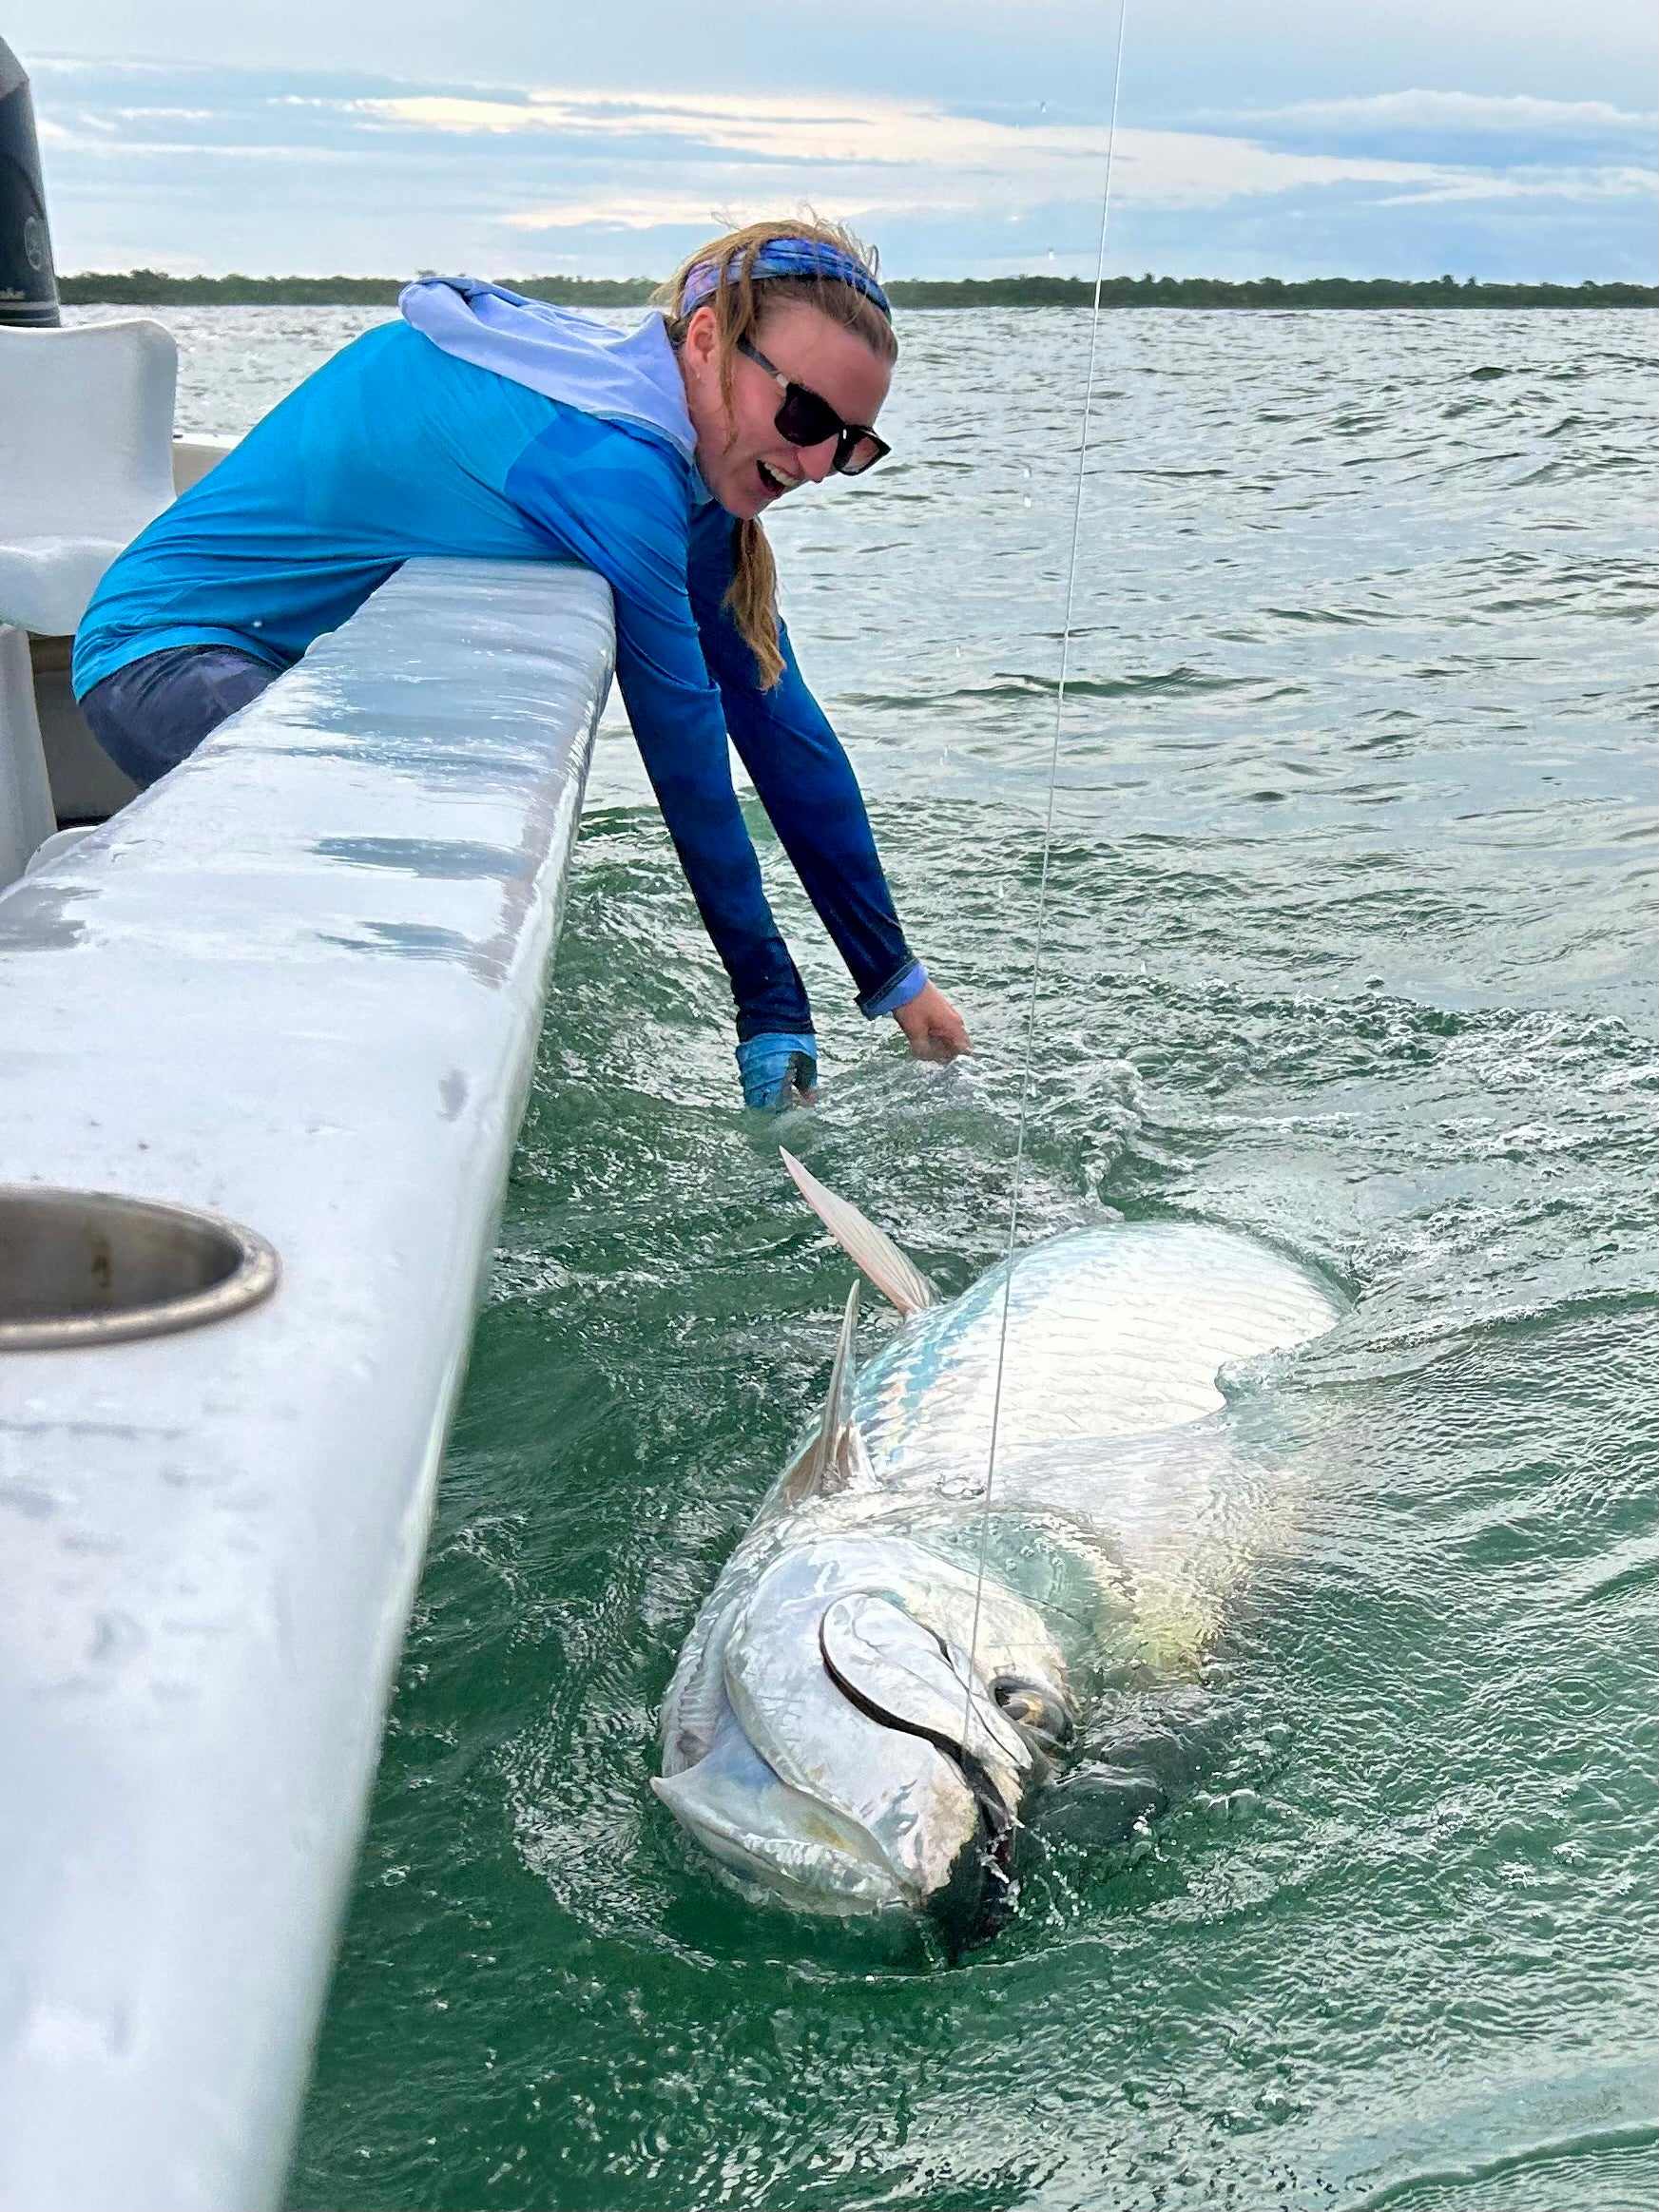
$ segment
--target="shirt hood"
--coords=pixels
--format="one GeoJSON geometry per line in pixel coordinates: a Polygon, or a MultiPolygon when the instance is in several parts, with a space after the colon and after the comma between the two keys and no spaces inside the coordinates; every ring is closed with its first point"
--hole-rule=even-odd
{"type": "Polygon", "coordinates": [[[493,284],[462,277],[421,279],[399,293],[402,317],[442,350],[588,414],[640,427],[665,437],[688,463],[694,463],[696,437],[685,403],[684,384],[661,313],[652,312],[634,332],[618,332],[578,311],[533,300],[493,284]]]}

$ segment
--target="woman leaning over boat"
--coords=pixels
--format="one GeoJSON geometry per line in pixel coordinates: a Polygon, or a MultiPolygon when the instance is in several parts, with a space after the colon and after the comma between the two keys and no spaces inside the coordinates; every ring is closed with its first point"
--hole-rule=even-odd
{"type": "Polygon", "coordinates": [[[917,1055],[949,1059],[969,1046],[962,1020],[905,942],[847,756],[803,681],[776,608],[774,568],[759,517],[800,484],[863,471],[888,451],[874,430],[897,353],[887,302],[867,257],[845,233],[817,224],[763,224],[732,233],[693,255],[639,330],[623,335],[589,317],[465,279],[420,280],[401,294],[401,320],[364,335],[308,378],[123,554],[102,582],[77,635],[73,679],[90,727],[118,765],[147,786],[350,614],[408,557],[574,559],[606,577],[615,596],[618,678],[639,746],[699,910],[732,981],[744,1099],[755,1106],[785,1105],[816,1081],[816,1046],[806,991],[771,914],[730,776],[728,731],[802,883],[845,960],[866,1016],[895,1015],[917,1055]]]}

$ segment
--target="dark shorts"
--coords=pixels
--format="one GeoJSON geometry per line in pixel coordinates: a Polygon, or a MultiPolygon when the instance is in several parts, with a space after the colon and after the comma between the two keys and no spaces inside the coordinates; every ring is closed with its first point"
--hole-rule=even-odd
{"type": "Polygon", "coordinates": [[[183,646],[165,649],[131,662],[96,684],[79,703],[97,742],[120,769],[145,789],[191,754],[213,729],[267,687],[279,671],[255,657],[224,646],[183,646]]]}

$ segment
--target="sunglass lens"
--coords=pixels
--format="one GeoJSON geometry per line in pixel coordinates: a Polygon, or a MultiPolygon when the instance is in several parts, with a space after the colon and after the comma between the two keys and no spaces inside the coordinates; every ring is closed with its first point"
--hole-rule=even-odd
{"type": "Polygon", "coordinates": [[[778,431],[791,444],[800,447],[812,447],[839,434],[842,428],[840,419],[823,399],[804,388],[791,383],[775,418],[778,431]]]}
{"type": "Polygon", "coordinates": [[[873,433],[864,432],[849,440],[843,439],[841,448],[838,452],[835,465],[839,473],[856,475],[864,471],[884,456],[890,450],[883,441],[873,433]]]}
{"type": "Polygon", "coordinates": [[[845,424],[826,401],[805,387],[790,381],[775,418],[776,429],[788,442],[799,448],[813,448],[833,438],[838,442],[833,468],[841,474],[859,474],[884,456],[891,449],[872,432],[845,424]]]}

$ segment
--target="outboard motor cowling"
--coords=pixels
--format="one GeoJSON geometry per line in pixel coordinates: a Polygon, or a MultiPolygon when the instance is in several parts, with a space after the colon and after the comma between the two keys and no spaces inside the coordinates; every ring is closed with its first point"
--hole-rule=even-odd
{"type": "Polygon", "coordinates": [[[4,41],[0,39],[0,324],[50,327],[60,323],[59,300],[48,223],[29,84],[27,74],[4,41]]]}

